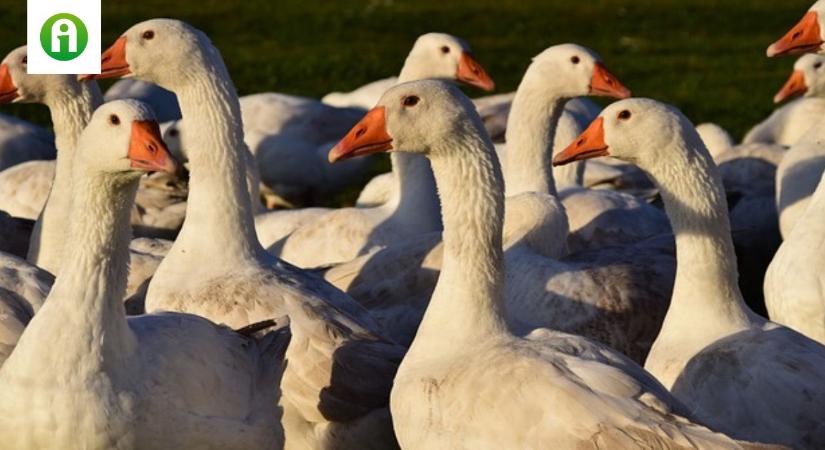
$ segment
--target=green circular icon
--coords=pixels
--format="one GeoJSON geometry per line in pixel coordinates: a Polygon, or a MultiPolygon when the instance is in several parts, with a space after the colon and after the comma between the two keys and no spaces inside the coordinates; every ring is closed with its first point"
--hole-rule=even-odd
{"type": "Polygon", "coordinates": [[[84,23],[77,17],[68,13],[60,13],[52,16],[45,22],[41,29],[40,36],[41,45],[45,53],[55,60],[64,61],[68,61],[76,58],[82,54],[88,43],[88,32],[84,23]]]}

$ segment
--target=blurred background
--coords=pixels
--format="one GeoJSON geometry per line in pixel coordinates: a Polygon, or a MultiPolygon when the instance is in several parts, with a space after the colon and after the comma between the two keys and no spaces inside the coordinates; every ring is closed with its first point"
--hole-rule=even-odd
{"type": "MultiPolygon", "coordinates": [[[[531,57],[550,45],[573,41],[601,52],[609,68],[638,96],[653,97],[679,106],[695,123],[711,121],[721,124],[737,138],[774,108],[771,99],[790,73],[794,58],[766,59],[764,49],[802,16],[812,0],[589,0],[585,1],[555,0],[365,0],[333,1],[311,0],[144,0],[137,2],[103,0],[103,48],[107,48],[121,32],[140,20],[156,17],[180,18],[207,32],[222,52],[240,94],[272,91],[315,97],[334,91],[347,91],[373,80],[397,74],[416,36],[429,31],[443,31],[465,38],[497,83],[497,93],[514,91],[531,57]]],[[[25,42],[25,0],[0,0],[0,53],[4,54],[25,42]]],[[[46,107],[35,105],[11,105],[1,111],[49,126],[46,107]]],[[[480,91],[467,91],[472,95],[481,95],[480,91]]]]}

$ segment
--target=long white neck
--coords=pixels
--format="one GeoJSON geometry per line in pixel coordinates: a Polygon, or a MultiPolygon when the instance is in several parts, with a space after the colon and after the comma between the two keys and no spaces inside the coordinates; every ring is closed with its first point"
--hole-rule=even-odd
{"type": "Polygon", "coordinates": [[[95,376],[102,371],[110,374],[128,376],[128,359],[136,349],[136,339],[128,326],[122,302],[125,293],[129,258],[128,249],[130,238],[130,210],[135,198],[138,182],[134,176],[105,174],[82,167],[74,167],[72,220],[64,225],[68,228],[65,251],[71,256],[71,264],[64,265],[44,305],[27,327],[10,358],[2,368],[4,376],[25,377],[28,373],[32,378],[48,384],[50,380],[80,380],[95,376]]]}
{"type": "Polygon", "coordinates": [[[190,150],[188,154],[190,167],[189,194],[185,223],[163,265],[175,265],[194,260],[199,264],[217,257],[210,249],[220,249],[220,259],[227,263],[254,258],[264,252],[254,231],[252,207],[247,187],[243,152],[249,151],[244,143],[239,100],[224,63],[217,50],[204,50],[203,63],[181,73],[182,80],[174,86],[167,87],[176,93],[182,113],[192,128],[190,150]]]}
{"type": "Polygon", "coordinates": [[[738,277],[736,258],[729,224],[727,203],[720,175],[710,156],[696,133],[692,133],[686,139],[675,142],[665,158],[661,158],[649,172],[658,186],[676,239],[677,271],[671,303],[659,339],[685,339],[695,343],[713,341],[719,336],[749,326],[754,316],[745,304],[737,283],[738,277]]]}
{"type": "Polygon", "coordinates": [[[556,189],[551,166],[553,141],[559,121],[568,98],[560,95],[549,83],[528,69],[518,89],[512,104],[507,124],[504,169],[507,196],[511,196],[526,192],[535,192],[556,195],[556,189]]]}
{"type": "Polygon", "coordinates": [[[433,149],[431,160],[437,182],[439,195],[442,201],[444,256],[439,280],[411,349],[418,354],[441,354],[446,347],[459,346],[468,341],[506,331],[503,301],[503,261],[502,238],[504,204],[503,193],[503,177],[491,143],[481,124],[468,121],[465,129],[448,142],[443,143],[444,149],[433,149]]]}
{"type": "Polygon", "coordinates": [[[103,101],[102,95],[95,81],[68,84],[64,89],[49,93],[43,102],[49,107],[54,128],[57,153],[54,178],[47,200],[34,228],[27,257],[28,261],[58,276],[63,258],[66,226],[69,221],[69,216],[72,187],[72,169],[78,138],[89,121],[94,111],[103,101]]]}

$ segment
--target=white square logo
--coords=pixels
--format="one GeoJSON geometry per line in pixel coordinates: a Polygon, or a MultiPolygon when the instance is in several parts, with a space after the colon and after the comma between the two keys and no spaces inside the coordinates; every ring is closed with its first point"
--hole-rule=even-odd
{"type": "Polygon", "coordinates": [[[101,0],[27,0],[27,65],[29,74],[99,74],[101,62],[101,0]]]}

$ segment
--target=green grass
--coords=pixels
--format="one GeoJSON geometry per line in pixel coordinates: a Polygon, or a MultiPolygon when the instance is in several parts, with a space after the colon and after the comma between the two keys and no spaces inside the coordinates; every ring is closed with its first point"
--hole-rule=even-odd
{"type": "MultiPolygon", "coordinates": [[[[444,31],[466,38],[503,92],[514,90],[531,57],[554,43],[575,42],[592,47],[602,54],[611,70],[638,96],[653,97],[677,105],[696,122],[715,121],[739,136],[772,110],[771,98],[788,75],[793,59],[767,60],[764,49],[800,18],[813,0],[749,0],[745,3],[728,0],[458,0],[372,1],[218,0],[147,0],[133,2],[103,1],[103,47],[107,47],[122,31],[138,21],[158,16],[181,18],[206,31],[221,50],[241,94],[275,91],[318,97],[332,90],[348,90],[372,80],[397,73],[411,44],[418,35],[430,31],[444,31]]],[[[4,6],[0,19],[0,52],[6,52],[25,42],[25,0],[1,0],[14,5],[4,6]]],[[[48,125],[43,107],[16,104],[0,110],[48,125]]]]}

